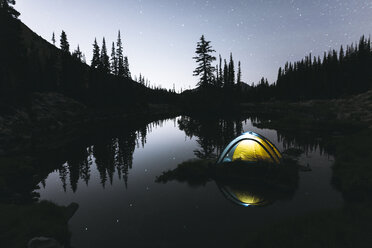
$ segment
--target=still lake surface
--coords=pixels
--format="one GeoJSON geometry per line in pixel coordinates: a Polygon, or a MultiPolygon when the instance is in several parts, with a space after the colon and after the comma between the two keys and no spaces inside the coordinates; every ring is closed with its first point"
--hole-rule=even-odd
{"type": "Polygon", "coordinates": [[[324,152],[320,144],[299,140],[295,136],[287,137],[274,130],[256,128],[253,123],[260,121],[252,118],[233,120],[199,120],[183,116],[158,121],[126,130],[125,126],[118,134],[94,139],[87,145],[67,155],[66,162],[39,184],[40,200],[48,200],[58,204],[65,205],[75,202],[79,204],[79,208],[69,222],[72,247],[235,247],[250,243],[246,235],[261,228],[283,220],[319,210],[343,206],[342,194],[333,188],[331,182],[333,157],[324,152]],[[175,169],[180,163],[193,159],[215,158],[228,143],[241,133],[251,131],[262,134],[282,151],[291,147],[299,147],[306,152],[300,156],[300,164],[311,166],[311,171],[298,171],[298,186],[291,197],[276,200],[265,206],[259,207],[244,207],[236,204],[225,197],[216,182],[211,181],[203,185],[193,186],[185,182],[173,181],[166,183],[158,183],[154,180],[165,171],[175,169]]]}

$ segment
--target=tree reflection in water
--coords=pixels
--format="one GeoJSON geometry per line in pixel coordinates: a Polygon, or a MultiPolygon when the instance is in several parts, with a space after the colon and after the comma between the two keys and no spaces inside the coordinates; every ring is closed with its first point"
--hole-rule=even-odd
{"type": "Polygon", "coordinates": [[[190,117],[184,116],[178,120],[179,129],[185,132],[186,135],[191,138],[195,136],[197,138],[197,142],[200,148],[194,151],[195,156],[201,159],[205,159],[216,158],[223,150],[226,145],[234,138],[239,135],[243,132],[242,122],[239,118],[226,120],[218,118],[214,119],[194,119],[190,117]]]}
{"type": "MultiPolygon", "coordinates": [[[[72,191],[76,192],[79,179],[83,180],[87,185],[90,179],[91,167],[95,162],[100,178],[100,182],[103,188],[108,184],[112,185],[115,172],[118,176],[118,179],[124,181],[126,187],[128,187],[129,170],[132,168],[133,156],[136,147],[144,147],[147,140],[147,134],[151,132],[154,127],[162,127],[167,119],[152,122],[144,125],[138,126],[134,130],[128,131],[123,131],[114,137],[99,139],[89,146],[83,146],[76,148],[69,152],[67,161],[58,168],[59,174],[64,190],[68,190],[66,185],[68,178],[72,191]]],[[[216,118],[194,118],[186,116],[181,116],[178,120],[174,119],[174,124],[190,138],[196,137],[198,148],[193,151],[197,158],[205,160],[216,159],[230,141],[244,132],[243,125],[248,120],[240,117],[229,117],[228,119],[216,118]]],[[[284,148],[298,147],[307,152],[319,149],[324,152],[324,147],[321,140],[315,135],[296,136],[292,134],[277,132],[278,141],[283,144],[284,148]]],[[[263,119],[255,117],[251,119],[252,123],[260,123],[263,119]]]]}
{"type": "Polygon", "coordinates": [[[298,176],[299,167],[295,160],[286,159],[280,164],[267,163],[263,162],[247,163],[242,161],[217,164],[212,160],[195,159],[181,163],[173,170],[166,171],[155,179],[156,183],[166,183],[173,181],[185,182],[194,187],[204,186],[209,182],[214,181],[225,197],[235,203],[242,206],[264,206],[279,200],[288,200],[292,198],[298,186],[299,174],[298,176]]]}

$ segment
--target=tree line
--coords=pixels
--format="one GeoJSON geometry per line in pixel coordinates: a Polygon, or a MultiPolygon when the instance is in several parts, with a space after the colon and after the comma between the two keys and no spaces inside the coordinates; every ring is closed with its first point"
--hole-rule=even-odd
{"type": "Polygon", "coordinates": [[[100,46],[95,38],[93,45],[93,54],[90,66],[86,64],[86,59],[79,46],[72,52],[65,30],[59,36],[59,50],[56,45],[56,34],[52,34],[51,44],[40,38],[31,30],[18,20],[19,13],[14,8],[15,0],[0,0],[0,97],[0,102],[17,104],[26,104],[31,92],[58,92],[94,107],[117,106],[131,106],[128,111],[144,105],[149,102],[161,103],[170,102],[175,102],[176,94],[172,91],[142,83],[142,78],[140,83],[133,81],[129,67],[128,57],[123,54],[123,44],[119,30],[117,41],[112,43],[111,55],[108,54],[106,41],[104,37],[100,46]]]}
{"type": "MultiPolygon", "coordinates": [[[[131,73],[129,69],[129,64],[128,57],[123,55],[123,48],[120,30],[119,29],[117,39],[115,47],[115,42],[112,42],[112,47],[110,57],[108,54],[105,37],[103,37],[101,48],[100,45],[99,47],[96,37],[93,44],[92,59],[90,65],[92,69],[96,69],[104,73],[113,75],[125,78],[131,78],[131,73]]],[[[77,49],[70,53],[70,46],[65,31],[62,31],[60,38],[60,47],[61,51],[67,54],[71,54],[75,58],[84,63],[86,63],[85,55],[81,52],[78,44],[77,49]]],[[[55,45],[55,35],[53,31],[51,42],[55,45]]]]}
{"type": "Polygon", "coordinates": [[[369,90],[372,84],[372,58],[371,41],[368,37],[362,36],[357,44],[352,44],[347,46],[345,51],[342,45],[338,51],[332,50],[324,52],[323,59],[319,57],[314,57],[310,54],[300,61],[293,63],[286,63],[284,68],[279,68],[277,80],[275,86],[275,93],[277,98],[284,99],[297,100],[317,98],[321,99],[342,97],[347,95],[360,93],[369,90]]]}
{"type": "Polygon", "coordinates": [[[193,75],[199,77],[199,82],[198,80],[197,86],[203,87],[212,86],[219,88],[233,88],[242,84],[241,77],[241,64],[239,60],[238,65],[238,71],[236,76],[235,70],[235,66],[233,58],[232,53],[230,53],[230,59],[228,64],[225,58],[222,66],[222,58],[219,54],[219,64],[213,66],[212,64],[217,58],[210,53],[216,52],[211,45],[211,41],[207,41],[203,34],[198,43],[197,41],[196,56],[192,58],[198,63],[198,67],[194,70],[193,75]]]}
{"type": "Polygon", "coordinates": [[[197,66],[192,75],[200,77],[197,86],[204,88],[208,87],[212,93],[211,97],[205,96],[207,101],[212,100],[209,98],[218,97],[221,99],[221,94],[216,94],[216,90],[220,88],[229,90],[224,92],[224,98],[229,98],[233,102],[240,101],[247,102],[251,101],[284,100],[330,99],[364,92],[370,89],[372,84],[372,58],[371,39],[364,36],[360,38],[359,43],[348,45],[345,50],[341,45],[339,52],[334,49],[324,53],[323,58],[313,56],[310,54],[300,61],[294,62],[287,62],[284,67],[279,67],[277,80],[271,84],[263,76],[257,84],[248,85],[241,81],[241,65],[239,60],[237,74],[235,71],[234,61],[231,53],[229,63],[224,58],[224,64],[220,54],[219,59],[219,63],[215,66],[212,65],[216,58],[213,54],[215,51],[208,40],[202,35],[195,50],[196,56],[192,58],[197,61],[197,66]]]}
{"type": "Polygon", "coordinates": [[[220,54],[218,59],[212,54],[216,52],[212,47],[210,42],[202,35],[196,46],[196,54],[193,58],[198,64],[192,75],[199,77],[198,90],[186,90],[181,95],[177,95],[174,88],[169,90],[165,89],[160,86],[151,86],[149,81],[141,75],[133,81],[129,66],[128,57],[123,54],[123,47],[120,30],[116,42],[112,43],[110,56],[108,51],[105,37],[99,46],[96,38],[93,43],[93,54],[90,66],[86,64],[85,57],[79,46],[71,53],[66,33],[62,31],[60,38],[60,49],[56,49],[56,36],[52,34],[52,44],[45,42],[40,39],[32,39],[26,42],[22,34],[26,31],[35,35],[17,19],[20,14],[14,8],[15,0],[0,0],[0,30],[1,34],[0,45],[1,52],[0,67],[0,94],[2,98],[17,99],[12,96],[26,92],[59,92],[87,103],[99,106],[108,105],[121,105],[134,102],[140,105],[146,102],[179,103],[194,110],[194,104],[210,107],[242,102],[257,101],[265,101],[273,99],[284,100],[298,100],[336,98],[365,91],[370,88],[372,80],[372,58],[371,41],[363,36],[357,44],[352,44],[345,49],[341,46],[339,51],[334,50],[324,53],[323,59],[309,55],[302,60],[292,63],[287,63],[283,68],[279,68],[277,80],[270,85],[267,79],[263,78],[255,85],[250,86],[242,81],[242,73],[240,61],[236,64],[231,53],[229,59],[223,59],[220,54]]]}

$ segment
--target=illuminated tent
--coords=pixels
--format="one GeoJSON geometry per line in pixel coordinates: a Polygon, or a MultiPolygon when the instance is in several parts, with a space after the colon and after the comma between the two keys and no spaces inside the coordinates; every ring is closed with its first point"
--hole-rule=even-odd
{"type": "Polygon", "coordinates": [[[227,164],[232,162],[237,165],[241,162],[248,162],[252,166],[235,167],[220,167],[226,169],[231,168],[231,171],[227,170],[220,171],[220,177],[225,180],[220,180],[216,177],[218,186],[225,197],[235,203],[242,206],[264,206],[273,202],[284,194],[278,188],[268,182],[265,177],[268,175],[274,176],[281,171],[276,165],[280,164],[282,156],[276,147],[271,142],[261,135],[251,132],[246,132],[235,139],[227,146],[218,159],[217,164],[227,164]],[[272,164],[278,169],[273,171],[267,167],[272,164]],[[232,173],[233,178],[226,180],[232,173]],[[265,165],[258,162],[265,162],[265,165]],[[242,177],[245,180],[241,181],[242,177]],[[245,168],[245,170],[240,170],[245,168]]]}
{"type": "Polygon", "coordinates": [[[217,162],[218,163],[232,162],[236,161],[253,162],[260,162],[260,161],[279,164],[282,157],[280,153],[276,147],[269,141],[264,137],[260,135],[253,132],[246,132],[232,141],[225,149],[222,153],[217,162]]]}

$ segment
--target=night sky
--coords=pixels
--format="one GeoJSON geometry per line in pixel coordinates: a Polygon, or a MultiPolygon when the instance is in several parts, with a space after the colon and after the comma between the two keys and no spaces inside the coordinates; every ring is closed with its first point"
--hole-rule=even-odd
{"type": "Polygon", "coordinates": [[[92,44],[96,36],[100,45],[105,35],[110,55],[112,41],[116,41],[118,28],[120,29],[124,43],[124,53],[128,56],[132,75],[143,74],[154,84],[171,89],[174,82],[176,89],[194,87],[198,78],[191,76],[196,65],[193,59],[196,43],[203,33],[219,55],[226,59],[232,51],[236,64],[239,59],[242,64],[243,81],[248,83],[257,82],[263,75],[271,82],[275,81],[279,66],[283,66],[286,61],[295,61],[301,59],[310,52],[314,55],[322,55],[325,50],[358,41],[361,35],[368,35],[372,33],[372,0],[366,0],[301,0],[254,1],[224,0],[196,1],[182,0],[52,0],[17,0],[16,8],[21,12],[20,20],[49,42],[54,30],[59,45],[59,36],[62,29],[66,31],[72,51],[79,44],[86,57],[89,64],[92,56],[92,44]]]}

